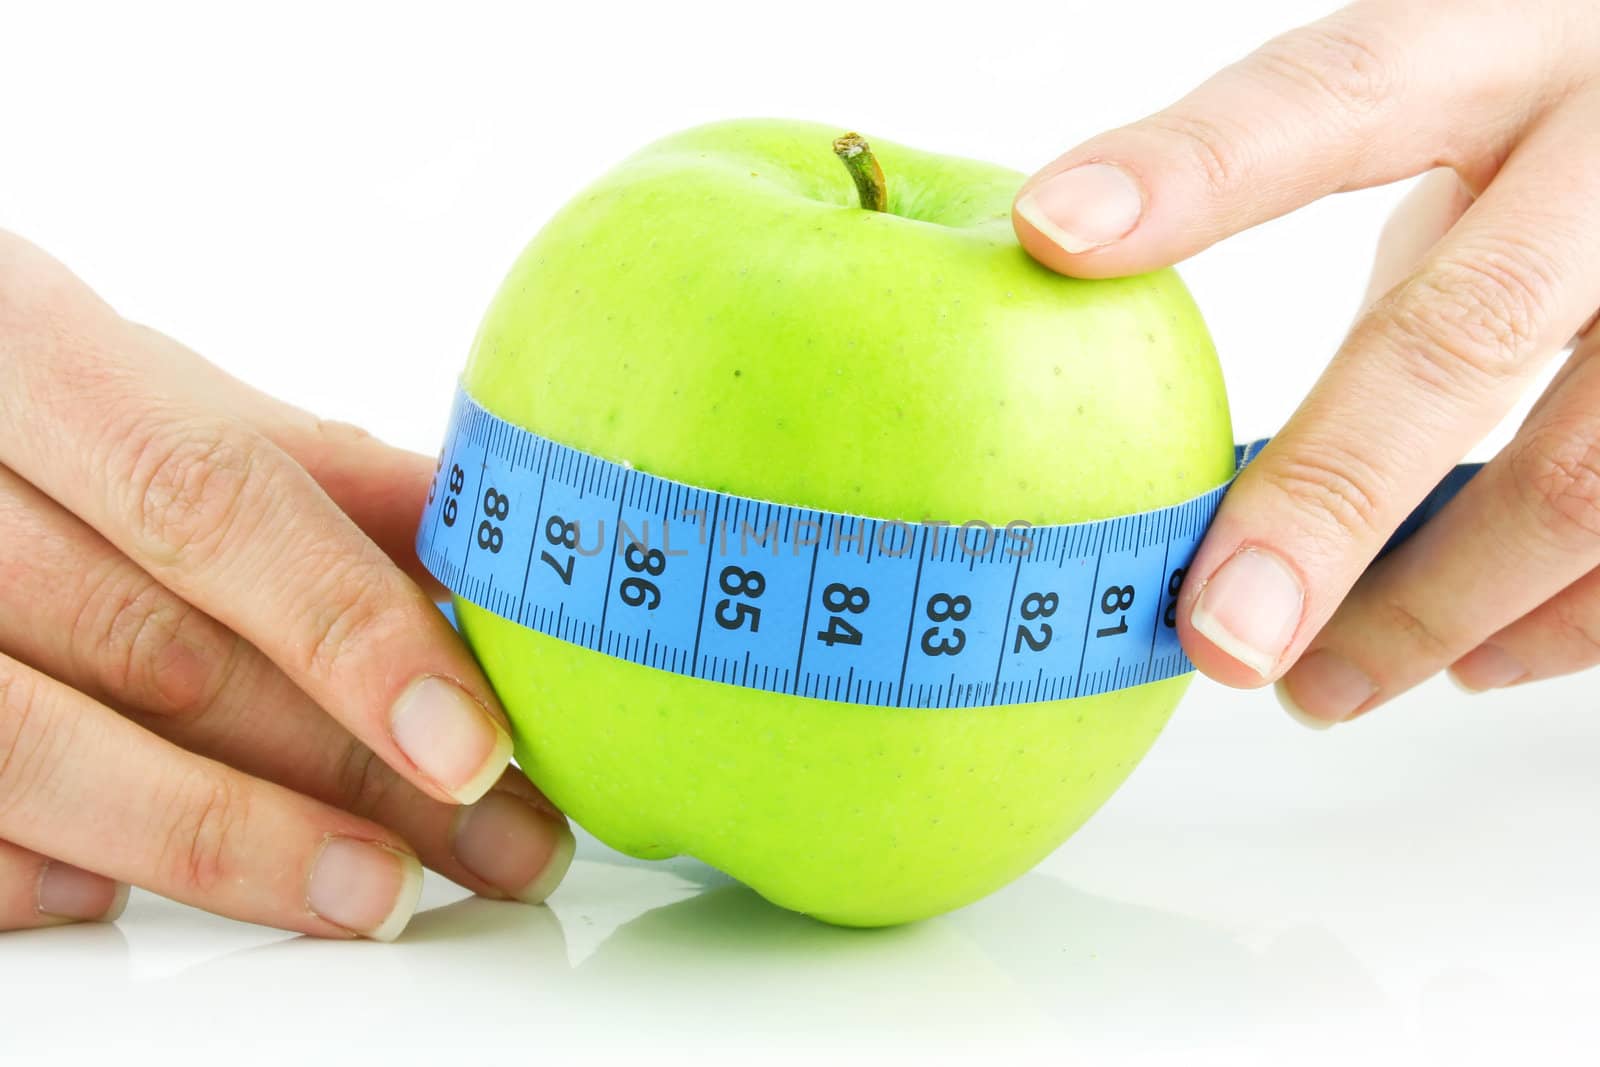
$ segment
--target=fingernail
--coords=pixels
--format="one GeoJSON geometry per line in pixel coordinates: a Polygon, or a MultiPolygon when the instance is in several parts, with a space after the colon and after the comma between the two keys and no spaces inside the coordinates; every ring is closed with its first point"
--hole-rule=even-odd
{"type": "Polygon", "coordinates": [[[1016,211],[1041,233],[1069,253],[1080,253],[1112,243],[1128,234],[1138,222],[1142,212],[1143,200],[1139,186],[1131,176],[1119,166],[1103,163],[1091,163],[1078,166],[1040,181],[1017,201],[1016,211]]]}
{"type": "Polygon", "coordinates": [[[41,914],[78,921],[113,921],[120,916],[127,902],[128,887],[99,875],[59,861],[48,861],[41,871],[37,885],[36,907],[41,914]]]}
{"type": "Polygon", "coordinates": [[[1459,687],[1469,693],[1478,693],[1507,686],[1527,676],[1527,669],[1501,647],[1491,644],[1484,644],[1463,656],[1448,669],[1448,675],[1459,687]]]}
{"type": "Polygon", "coordinates": [[[1264,678],[1269,676],[1292,640],[1300,619],[1305,593],[1296,574],[1277,555],[1259,548],[1243,548],[1222,565],[1205,585],[1191,613],[1191,625],[1213,643],[1264,678]]]}
{"type": "Polygon", "coordinates": [[[456,821],[453,836],[453,854],[466,868],[486,882],[514,898],[529,904],[542,903],[562,880],[571,862],[575,848],[575,837],[564,819],[554,818],[509,793],[494,790],[474,805],[463,808],[456,821]]]}
{"type": "Polygon", "coordinates": [[[1378,687],[1367,674],[1343,656],[1328,649],[1320,649],[1304,655],[1275,687],[1281,704],[1294,719],[1311,728],[1324,729],[1347,720],[1378,691],[1378,687]]]}
{"type": "Polygon", "coordinates": [[[422,868],[416,857],[376,843],[349,838],[329,837],[314,861],[307,889],[307,905],[316,915],[347,930],[375,940],[393,941],[405,927],[415,910],[422,887],[422,868]]]}
{"type": "Polygon", "coordinates": [[[1327,729],[1334,725],[1334,721],[1318,719],[1310,715],[1296,703],[1284,682],[1281,678],[1272,688],[1281,707],[1293,720],[1310,729],[1319,731],[1327,729]]]}
{"type": "Polygon", "coordinates": [[[426,676],[413,683],[396,702],[391,719],[392,738],[416,767],[460,804],[476,802],[493,786],[508,765],[512,750],[511,737],[480,703],[450,681],[436,676],[426,676]]]}

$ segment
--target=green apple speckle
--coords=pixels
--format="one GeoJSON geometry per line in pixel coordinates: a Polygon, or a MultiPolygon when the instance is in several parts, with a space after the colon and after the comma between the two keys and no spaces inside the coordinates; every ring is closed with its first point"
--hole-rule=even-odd
{"type": "MultiPolygon", "coordinates": [[[[1215,352],[1193,300],[1172,270],[1107,281],[1070,280],[1039,267],[1016,245],[1008,215],[1021,175],[997,165],[933,155],[869,139],[886,178],[888,211],[866,210],[832,146],[837,129],[797,121],[745,120],[694,128],[643,149],[594,184],[546,225],[514,265],[479,329],[463,379],[467,389],[493,413],[561,442],[674,480],[784,503],[904,519],[1066,522],[1128,513],[1180,501],[1221,483],[1232,473],[1232,432],[1215,352]]],[[[557,803],[600,840],[638,857],[690,854],[737,877],[777,904],[845,925],[885,925],[937,914],[975,900],[1023,873],[1068,837],[1112,792],[1153,741],[1188,683],[1185,677],[1082,700],[960,710],[901,710],[778,695],[656,671],[524,629],[457,599],[462,628],[511,715],[521,767],[557,803]]]]}

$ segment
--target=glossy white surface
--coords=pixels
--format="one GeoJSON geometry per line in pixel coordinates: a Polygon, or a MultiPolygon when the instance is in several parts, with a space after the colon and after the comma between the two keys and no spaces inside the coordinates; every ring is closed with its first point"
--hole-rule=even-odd
{"type": "Polygon", "coordinates": [[[911,927],[869,932],[836,930],[781,911],[691,860],[648,865],[617,856],[586,837],[567,882],[543,908],[479,901],[434,878],[409,932],[395,945],[320,942],[244,927],[138,893],[119,925],[9,934],[0,940],[6,1063],[77,1062],[92,1051],[235,1063],[336,1061],[335,1048],[385,1050],[382,1062],[438,1062],[469,1049],[522,1049],[531,1063],[560,1048],[559,1061],[605,1062],[627,1051],[651,1061],[803,1058],[821,1048],[872,1058],[989,1062],[1557,1062],[1600,1041],[1593,1005],[1600,948],[1595,840],[1600,722],[1592,677],[1472,699],[1436,682],[1368,720],[1317,735],[1286,720],[1267,697],[1198,683],[1147,761],[1093,821],[1036,871],[974,907],[911,927]]]}
{"type": "MultiPolygon", "coordinates": [[[[545,909],[481,902],[430,876],[421,913],[396,945],[321,943],[227,922],[137,892],[120,924],[0,936],[0,1064],[137,1063],[477,1063],[490,1048],[516,1063],[713,1060],[732,1048],[753,1065],[847,1047],[878,1062],[1474,1063],[1557,1063],[1598,1048],[1600,674],[1470,700],[1437,681],[1364,722],[1316,735],[1288,721],[1268,697],[1197,684],[1152,754],[1097,818],[1035,872],[984,903],[917,927],[869,933],[836,931],[772,909],[694,863],[634,864],[584,839],[570,877],[545,909]]],[[[123,313],[169,332],[257,387],[425,453],[437,448],[452,385],[482,309],[520,246],[587,179],[654,137],[708,119],[767,113],[836,122],[919,146],[1033,169],[1081,139],[1166,104],[1273,34],[1329,10],[1333,1],[1007,0],[955,5],[916,0],[812,0],[790,3],[340,5],[281,0],[269,9],[215,4],[10,4],[0,19],[0,222],[60,256],[123,313]]],[[[1232,238],[1181,266],[1218,340],[1241,441],[1275,430],[1344,336],[1396,187],[1339,196],[1232,238]]]]}

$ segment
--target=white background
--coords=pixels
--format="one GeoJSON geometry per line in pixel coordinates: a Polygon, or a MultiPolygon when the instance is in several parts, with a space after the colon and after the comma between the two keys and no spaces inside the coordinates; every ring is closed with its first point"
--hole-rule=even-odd
{"type": "MultiPolygon", "coordinates": [[[[1130,1060],[1459,1062],[1593,1047],[1597,949],[1594,756],[1600,747],[1592,676],[1471,700],[1436,682],[1361,723],[1316,736],[1287,721],[1268,696],[1198,683],[1153,753],[1101,814],[1032,876],[964,912],[904,930],[849,935],[774,911],[691,862],[642,866],[588,841],[549,910],[483,903],[433,881],[410,933],[397,946],[323,944],[212,918],[138,893],[120,925],[0,936],[0,1043],[31,1063],[66,1062],[87,1046],[170,1063],[197,1049],[222,1062],[346,1060],[341,1048],[407,1063],[503,1045],[557,1061],[635,1048],[650,1059],[741,1046],[868,1048],[949,1058],[1130,1060]]],[[[745,3],[445,5],[0,5],[0,222],[63,258],[124,313],[163,328],[256,385],[424,452],[436,448],[451,386],[484,305],[521,244],[580,185],[652,138],[701,121],[749,114],[809,118],[1030,171],[1082,138],[1160,107],[1270,35],[1329,10],[1323,2],[745,3]]],[[[1361,292],[1378,225],[1402,189],[1344,195],[1225,242],[1183,266],[1222,352],[1241,440],[1281,424],[1341,337],[1361,292]]]]}

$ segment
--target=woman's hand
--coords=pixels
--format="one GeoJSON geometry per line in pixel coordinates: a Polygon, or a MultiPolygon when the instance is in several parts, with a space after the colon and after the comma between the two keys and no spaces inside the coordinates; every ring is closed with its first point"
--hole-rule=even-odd
{"type": "Polygon", "coordinates": [[[1368,570],[1377,552],[1426,491],[1509,411],[1543,365],[1563,351],[1600,309],[1600,19],[1592,5],[1557,0],[1367,0],[1272,41],[1162,112],[1085,142],[1030,179],[1015,204],[1015,228],[1030,253],[1055,270],[1087,278],[1129,274],[1176,262],[1226,236],[1330,194],[1429,173],[1386,230],[1369,305],[1299,411],[1231,490],[1191,569],[1179,604],[1182,643],[1202,671],[1232,686],[1277,681],[1285,706],[1308,724],[1326,726],[1365,712],[1445,668],[1472,690],[1499,687],[1580,670],[1600,661],[1600,330],[1581,340],[1512,443],[1414,538],[1368,570]]]}
{"type": "Polygon", "coordinates": [[[423,863],[482,894],[539,901],[564,874],[574,840],[564,818],[513,768],[505,719],[485,678],[429,597],[435,591],[410,546],[435,463],[281,404],[246,387],[166,337],[121,318],[58,263],[16,237],[0,232],[0,929],[115,917],[129,882],[224,915],[321,936],[393,938],[416,907],[423,863]]]}

